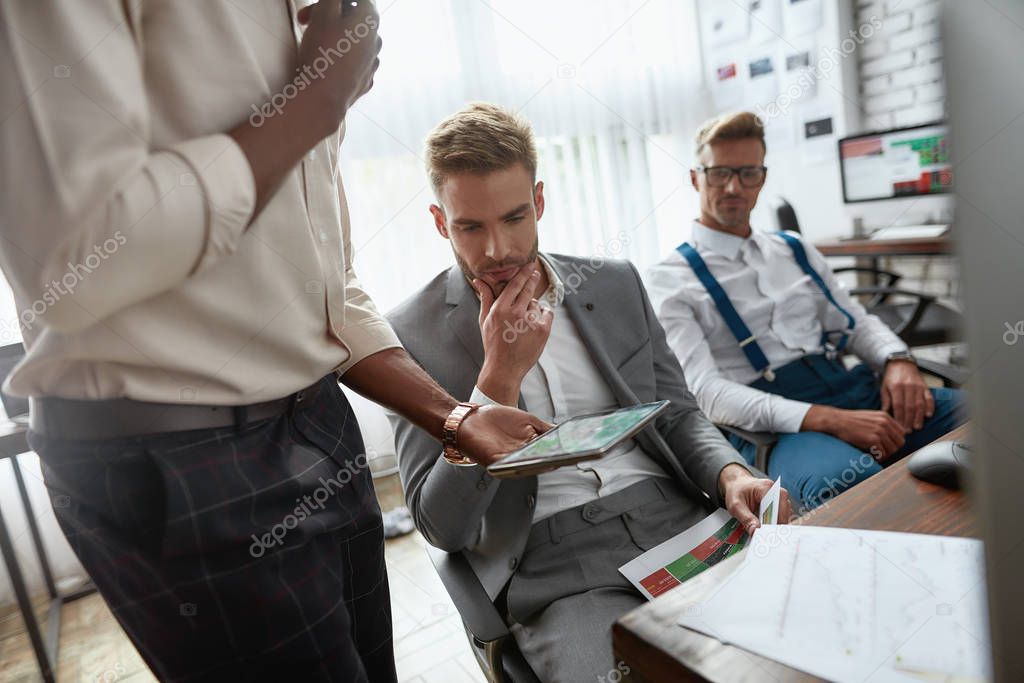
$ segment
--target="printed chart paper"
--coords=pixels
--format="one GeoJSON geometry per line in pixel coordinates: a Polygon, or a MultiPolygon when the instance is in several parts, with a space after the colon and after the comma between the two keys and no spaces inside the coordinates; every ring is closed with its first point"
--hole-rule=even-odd
{"type": "Polygon", "coordinates": [[[702,581],[689,583],[678,624],[828,680],[865,682],[980,681],[991,678],[982,542],[977,539],[850,529],[785,525],[760,527],[734,571],[703,591],[690,590],[702,581]]]}
{"type": "Polygon", "coordinates": [[[647,551],[637,558],[619,568],[620,572],[649,600],[677,586],[723,560],[739,552],[747,543],[748,535],[739,523],[725,509],[719,509],[694,526],[647,551]]]}
{"type": "Polygon", "coordinates": [[[760,502],[758,517],[762,525],[774,525],[778,523],[779,507],[781,503],[781,476],[776,480],[760,502]]]}

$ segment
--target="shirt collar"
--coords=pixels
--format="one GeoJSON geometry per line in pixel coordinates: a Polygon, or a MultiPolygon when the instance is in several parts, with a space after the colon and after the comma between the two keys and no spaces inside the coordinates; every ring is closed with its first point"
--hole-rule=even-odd
{"type": "Polygon", "coordinates": [[[710,228],[695,220],[692,227],[691,238],[695,246],[712,251],[730,260],[736,259],[745,243],[749,241],[758,246],[758,231],[752,229],[750,236],[746,238],[710,228]]]}
{"type": "Polygon", "coordinates": [[[538,261],[545,271],[547,275],[549,283],[549,287],[540,298],[542,298],[552,307],[556,307],[560,305],[564,299],[565,293],[564,284],[544,254],[538,254],[538,261]]]}

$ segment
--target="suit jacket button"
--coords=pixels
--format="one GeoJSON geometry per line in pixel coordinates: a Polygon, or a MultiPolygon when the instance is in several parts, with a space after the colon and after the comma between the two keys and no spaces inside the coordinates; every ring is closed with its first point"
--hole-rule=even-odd
{"type": "Polygon", "coordinates": [[[476,486],[479,490],[484,491],[487,487],[487,482],[481,479],[477,484],[476,486]]]}
{"type": "Polygon", "coordinates": [[[509,568],[514,571],[515,571],[518,565],[518,559],[514,557],[509,561],[509,568]]]}

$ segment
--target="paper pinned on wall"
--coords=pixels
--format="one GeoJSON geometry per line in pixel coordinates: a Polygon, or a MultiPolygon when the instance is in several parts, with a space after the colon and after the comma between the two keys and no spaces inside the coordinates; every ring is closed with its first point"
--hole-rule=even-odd
{"type": "Polygon", "coordinates": [[[782,91],[791,102],[806,101],[815,98],[818,91],[817,72],[817,47],[812,37],[808,36],[802,39],[797,39],[783,43],[780,59],[782,70],[782,91]]]}
{"type": "Polygon", "coordinates": [[[745,64],[739,49],[717,51],[708,58],[711,72],[708,76],[708,81],[711,85],[711,91],[715,107],[719,111],[734,109],[742,105],[743,99],[744,70],[745,64]]]}
{"type": "Polygon", "coordinates": [[[822,163],[835,160],[837,152],[836,147],[835,122],[831,112],[820,108],[812,108],[801,112],[801,156],[804,163],[811,164],[822,163]]]}
{"type": "Polygon", "coordinates": [[[718,47],[743,41],[748,37],[749,17],[742,5],[716,0],[712,2],[704,2],[700,7],[702,19],[702,30],[707,47],[718,47]]]}
{"type": "Polygon", "coordinates": [[[817,30],[821,27],[823,18],[822,14],[823,10],[821,0],[784,0],[783,17],[786,36],[793,37],[803,35],[817,30]]]}
{"type": "Polygon", "coordinates": [[[784,30],[780,0],[749,0],[750,33],[749,44],[756,45],[782,38],[784,30]]]}
{"type": "Polygon", "coordinates": [[[745,100],[747,104],[753,106],[769,104],[778,98],[779,94],[778,77],[774,54],[770,51],[765,50],[751,53],[747,61],[748,77],[745,100]]]}

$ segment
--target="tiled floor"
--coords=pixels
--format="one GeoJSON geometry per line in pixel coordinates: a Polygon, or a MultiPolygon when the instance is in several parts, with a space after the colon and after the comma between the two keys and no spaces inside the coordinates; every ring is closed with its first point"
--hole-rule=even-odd
{"type": "MultiPolygon", "coordinates": [[[[415,533],[386,542],[386,554],[391,590],[397,668],[400,681],[411,683],[481,683],[485,680],[474,658],[457,614],[426,554],[422,537],[415,533]]],[[[62,683],[106,681],[148,683],[155,680],[99,596],[94,594],[64,606],[62,618],[58,680],[62,683]]],[[[28,683],[38,680],[32,651],[17,611],[0,613],[0,683],[28,683]]],[[[397,497],[392,482],[386,482],[379,490],[383,508],[392,507],[397,497]]]]}

